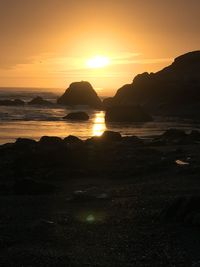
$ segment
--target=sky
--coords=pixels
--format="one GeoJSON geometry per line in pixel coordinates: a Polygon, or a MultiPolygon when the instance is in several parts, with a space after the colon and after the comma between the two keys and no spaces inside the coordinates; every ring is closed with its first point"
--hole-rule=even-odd
{"type": "Polygon", "coordinates": [[[124,84],[131,83],[135,75],[146,71],[155,72],[170,64],[174,58],[187,52],[200,49],[200,21],[199,16],[200,0],[81,0],[0,0],[0,87],[46,87],[61,90],[66,89],[71,82],[85,80],[89,81],[100,94],[111,94],[124,84]],[[88,67],[88,60],[97,56],[108,59],[109,64],[100,68],[88,67]]]}

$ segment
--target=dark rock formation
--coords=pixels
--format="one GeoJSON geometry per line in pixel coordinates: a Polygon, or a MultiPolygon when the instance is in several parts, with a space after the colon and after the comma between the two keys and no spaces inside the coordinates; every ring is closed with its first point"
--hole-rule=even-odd
{"type": "Polygon", "coordinates": [[[58,97],[57,103],[59,104],[71,106],[80,105],[86,105],[92,108],[98,108],[98,109],[102,107],[102,104],[100,99],[95,91],[89,82],[83,81],[81,82],[76,82],[72,83],[62,96],[59,99],[58,97]]]}
{"type": "Polygon", "coordinates": [[[7,106],[21,106],[25,105],[25,102],[19,99],[16,99],[12,100],[0,100],[0,105],[7,106]]]}
{"type": "Polygon", "coordinates": [[[20,147],[22,148],[35,146],[37,143],[35,140],[26,138],[18,138],[15,143],[15,145],[20,147]]]}
{"type": "Polygon", "coordinates": [[[93,145],[100,144],[104,144],[104,143],[108,144],[108,143],[112,144],[114,141],[114,143],[122,140],[121,134],[118,132],[110,131],[106,131],[100,136],[93,136],[93,137],[86,140],[86,144],[93,145]]]}
{"type": "Polygon", "coordinates": [[[27,103],[30,105],[39,105],[48,106],[53,105],[53,103],[49,101],[43,99],[42,97],[38,96],[36,97],[29,102],[27,103]]]}
{"type": "Polygon", "coordinates": [[[104,131],[104,132],[101,137],[102,140],[105,141],[111,142],[114,141],[121,141],[121,137],[122,138],[120,133],[119,132],[109,131],[104,131]]]}
{"type": "Polygon", "coordinates": [[[44,136],[39,140],[39,144],[41,145],[50,146],[58,145],[62,144],[63,140],[59,137],[53,136],[44,136]]]}
{"type": "Polygon", "coordinates": [[[87,113],[83,112],[73,112],[68,114],[64,117],[63,118],[63,119],[68,120],[83,121],[85,121],[89,120],[89,117],[87,113]]]}
{"type": "Polygon", "coordinates": [[[200,74],[200,51],[194,51],[181,56],[175,59],[175,60],[171,65],[156,73],[144,73],[135,77],[132,84],[128,84],[119,89],[113,99],[109,105],[121,105],[138,104],[144,106],[149,111],[159,115],[172,115],[188,117],[195,116],[200,117],[200,74]]]}
{"type": "Polygon", "coordinates": [[[83,144],[83,141],[77,137],[72,135],[67,136],[69,137],[65,137],[63,141],[68,144],[83,144]]]}
{"type": "Polygon", "coordinates": [[[125,106],[119,105],[121,106],[112,106],[106,110],[105,119],[106,122],[143,122],[152,121],[152,117],[147,113],[139,106],[125,106]]]}

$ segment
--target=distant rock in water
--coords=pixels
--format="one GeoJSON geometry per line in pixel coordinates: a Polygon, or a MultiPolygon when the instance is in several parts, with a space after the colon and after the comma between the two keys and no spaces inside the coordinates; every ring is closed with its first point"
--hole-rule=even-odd
{"type": "Polygon", "coordinates": [[[16,99],[12,100],[0,100],[0,105],[3,106],[1,105],[6,106],[21,106],[25,105],[25,102],[19,99],[16,99]]]}
{"type": "Polygon", "coordinates": [[[63,119],[68,120],[83,121],[89,120],[89,115],[85,112],[73,112],[68,114],[64,117],[63,118],[63,119]]]}
{"type": "Polygon", "coordinates": [[[144,73],[136,76],[131,84],[128,84],[119,89],[113,99],[109,101],[109,105],[141,105],[152,113],[159,115],[167,115],[189,117],[200,117],[200,51],[194,51],[177,57],[171,65],[156,73],[144,73]]]}
{"type": "Polygon", "coordinates": [[[80,105],[86,105],[92,108],[96,108],[98,109],[102,107],[102,103],[100,99],[95,91],[89,82],[83,81],[79,82],[76,82],[72,83],[62,96],[59,99],[58,97],[57,103],[59,104],[71,106],[80,105]]]}
{"type": "Polygon", "coordinates": [[[38,96],[36,97],[29,102],[27,103],[30,105],[41,105],[46,106],[53,105],[53,103],[49,101],[43,99],[42,97],[38,96]]]}
{"type": "Polygon", "coordinates": [[[119,105],[121,106],[113,106],[109,108],[106,110],[105,119],[106,122],[144,122],[151,121],[153,120],[151,116],[147,113],[139,106],[125,106],[119,105]]]}

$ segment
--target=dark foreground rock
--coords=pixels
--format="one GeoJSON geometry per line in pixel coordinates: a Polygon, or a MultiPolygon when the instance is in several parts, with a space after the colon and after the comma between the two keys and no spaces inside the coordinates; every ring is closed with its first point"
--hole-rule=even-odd
{"type": "Polygon", "coordinates": [[[15,143],[16,145],[20,147],[35,146],[37,143],[35,140],[26,138],[17,138],[16,142],[15,143]]]}
{"type": "Polygon", "coordinates": [[[42,97],[38,96],[36,97],[29,102],[27,103],[30,105],[36,105],[49,106],[53,105],[53,103],[49,101],[43,99],[42,97]]]}
{"type": "Polygon", "coordinates": [[[86,140],[85,144],[96,145],[101,144],[106,146],[114,143],[119,142],[122,140],[121,134],[117,132],[111,131],[106,131],[100,136],[94,136],[86,140]]]}
{"type": "Polygon", "coordinates": [[[49,147],[58,145],[62,144],[63,140],[59,137],[53,136],[44,136],[40,138],[39,143],[39,144],[43,146],[47,146],[49,147]]]}
{"type": "Polygon", "coordinates": [[[58,97],[57,103],[62,105],[71,106],[82,105],[86,105],[92,108],[96,108],[98,109],[102,107],[102,104],[100,99],[95,91],[89,82],[83,81],[79,82],[76,82],[72,83],[62,96],[59,99],[58,97]]]}
{"type": "Polygon", "coordinates": [[[104,141],[110,142],[117,141],[121,141],[121,137],[122,138],[120,133],[119,132],[109,131],[105,131],[100,138],[104,141]]]}
{"type": "Polygon", "coordinates": [[[153,119],[150,115],[143,110],[140,106],[125,106],[119,105],[121,106],[114,106],[107,108],[105,116],[105,121],[108,122],[145,122],[152,121],[153,119]]]}
{"type": "Polygon", "coordinates": [[[89,120],[89,115],[85,112],[73,112],[68,114],[64,117],[63,118],[63,119],[68,120],[81,121],[85,121],[89,120]]]}
{"type": "Polygon", "coordinates": [[[66,137],[65,137],[63,141],[68,144],[84,144],[84,141],[75,136],[71,135],[70,135],[66,137]]]}

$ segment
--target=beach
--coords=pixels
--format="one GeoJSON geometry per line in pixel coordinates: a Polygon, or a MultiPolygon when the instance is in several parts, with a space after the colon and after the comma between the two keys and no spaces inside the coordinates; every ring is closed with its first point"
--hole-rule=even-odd
{"type": "Polygon", "coordinates": [[[193,266],[199,262],[198,243],[199,210],[192,206],[189,211],[185,207],[187,216],[179,217],[175,214],[183,208],[176,205],[174,215],[168,215],[177,199],[194,198],[195,204],[198,198],[200,188],[199,179],[199,134],[195,132],[187,134],[179,130],[171,130],[164,134],[152,139],[144,140],[134,137],[120,137],[119,133],[108,132],[101,137],[89,139],[82,141],[77,138],[67,138],[63,141],[58,138],[43,138],[38,142],[20,138],[16,143],[1,146],[0,150],[1,162],[1,249],[1,254],[0,258],[2,266],[18,266],[22,264],[26,266],[105,266],[193,266]]]}

